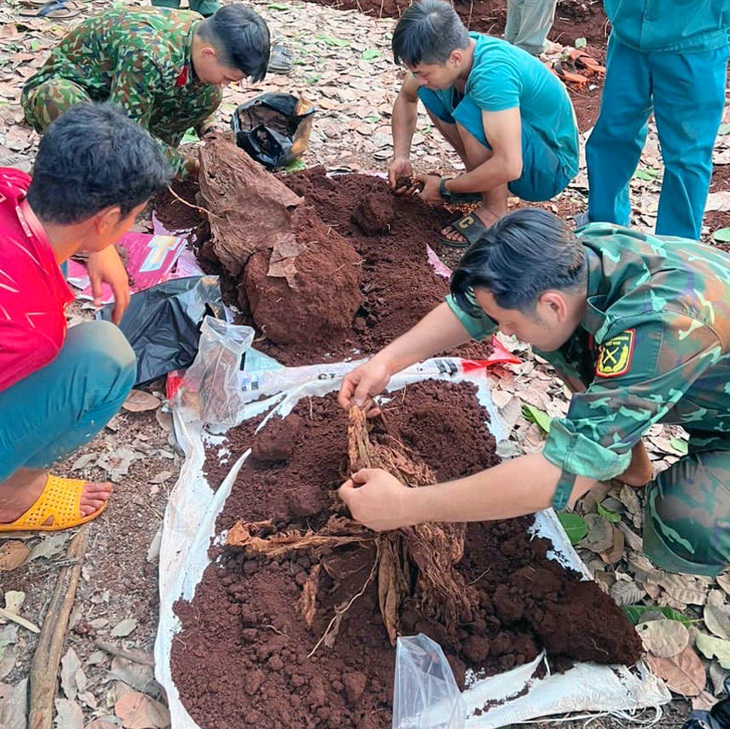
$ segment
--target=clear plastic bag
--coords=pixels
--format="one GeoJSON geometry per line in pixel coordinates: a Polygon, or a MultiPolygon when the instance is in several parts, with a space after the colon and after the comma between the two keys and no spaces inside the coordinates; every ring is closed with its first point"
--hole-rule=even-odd
{"type": "Polygon", "coordinates": [[[466,709],[451,668],[441,647],[423,633],[415,636],[399,637],[397,642],[393,718],[392,729],[463,729],[465,725],[466,709]]]}
{"type": "Polygon", "coordinates": [[[199,412],[201,422],[234,427],[243,417],[243,404],[241,398],[243,375],[241,368],[244,354],[251,346],[255,332],[251,327],[231,324],[208,316],[203,319],[197,356],[183,379],[179,392],[182,404],[196,408],[199,412]]]}

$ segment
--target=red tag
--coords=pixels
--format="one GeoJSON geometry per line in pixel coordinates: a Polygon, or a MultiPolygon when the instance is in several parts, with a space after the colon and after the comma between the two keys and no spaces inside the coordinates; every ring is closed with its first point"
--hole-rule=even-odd
{"type": "Polygon", "coordinates": [[[180,74],[176,80],[175,87],[181,87],[186,85],[188,80],[188,71],[189,67],[185,66],[180,74]]]}

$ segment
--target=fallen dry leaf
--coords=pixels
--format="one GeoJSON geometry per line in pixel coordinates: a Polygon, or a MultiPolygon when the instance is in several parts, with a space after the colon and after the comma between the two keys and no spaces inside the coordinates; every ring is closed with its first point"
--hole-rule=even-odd
{"type": "Polygon", "coordinates": [[[143,694],[135,691],[125,692],[116,702],[114,708],[116,716],[120,718],[125,729],[162,729],[170,724],[170,715],[167,707],[143,694]]]}
{"type": "Polygon", "coordinates": [[[693,711],[707,711],[713,707],[718,701],[713,695],[706,691],[702,691],[697,697],[693,697],[691,703],[693,711]]]}
{"type": "Polygon", "coordinates": [[[696,635],[695,644],[698,650],[708,659],[716,658],[723,669],[730,669],[730,641],[729,641],[702,633],[696,635]]]}
{"type": "Polygon", "coordinates": [[[133,618],[128,618],[121,621],[111,630],[110,635],[114,637],[125,637],[131,634],[137,628],[137,620],[133,618]]]}
{"type": "Polygon", "coordinates": [[[84,724],[83,711],[80,705],[74,701],[60,698],[55,700],[55,705],[57,714],[55,719],[56,729],[83,729],[84,724]]]}
{"type": "Polygon", "coordinates": [[[681,622],[673,620],[652,620],[643,622],[635,627],[642,640],[645,650],[655,656],[663,658],[670,658],[680,653],[688,646],[690,638],[689,631],[681,622]]]}
{"type": "Polygon", "coordinates": [[[126,410],[130,412],[143,412],[157,409],[161,403],[159,399],[150,393],[140,390],[132,390],[122,406],[126,410]]]}
{"type": "Polygon", "coordinates": [[[705,669],[699,657],[691,647],[687,646],[681,653],[670,658],[663,658],[647,653],[647,663],[657,675],[664,679],[669,689],[675,693],[688,697],[698,696],[704,689],[706,681],[705,669]]]}
{"type": "Polygon", "coordinates": [[[724,639],[730,639],[730,607],[726,602],[724,593],[718,590],[711,590],[708,595],[707,603],[704,608],[703,617],[707,628],[715,635],[724,639]]]}
{"type": "Polygon", "coordinates": [[[26,729],[27,723],[27,706],[28,680],[27,678],[14,685],[0,683],[0,725],[5,729],[26,729]]]}
{"type": "Polygon", "coordinates": [[[4,543],[0,548],[0,571],[12,571],[26,562],[30,553],[30,549],[22,542],[15,540],[11,540],[4,543]]]}

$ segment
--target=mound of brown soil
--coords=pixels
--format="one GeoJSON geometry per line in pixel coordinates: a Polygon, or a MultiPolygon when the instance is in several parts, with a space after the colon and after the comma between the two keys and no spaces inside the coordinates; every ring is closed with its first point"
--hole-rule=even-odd
{"type": "MultiPolygon", "coordinates": [[[[173,673],[185,706],[202,728],[225,729],[249,725],[288,729],[293,726],[371,729],[390,727],[393,690],[394,654],[381,616],[376,585],[370,578],[377,553],[372,539],[321,552],[305,550],[276,557],[249,554],[242,550],[224,550],[206,571],[192,603],[177,603],[176,610],[184,626],[173,647],[173,673]],[[316,600],[309,625],[302,612],[302,596],[316,575],[316,600]],[[335,617],[338,629],[329,645],[323,642],[313,651],[335,617]]],[[[640,640],[620,609],[593,583],[583,583],[545,556],[551,543],[528,535],[529,518],[505,522],[468,524],[459,574],[475,593],[471,619],[452,632],[420,611],[418,605],[407,600],[401,606],[400,632],[425,632],[442,644],[461,683],[467,666],[488,675],[533,659],[544,646],[552,656],[552,666],[567,666],[574,658],[632,664],[640,656],[640,640]]],[[[347,474],[347,416],[332,397],[305,399],[271,436],[258,436],[254,447],[265,457],[245,463],[218,523],[219,530],[230,528],[242,516],[248,521],[269,521],[271,532],[319,532],[332,517],[333,491],[347,474]],[[271,463],[272,451],[282,458],[271,463]]],[[[476,404],[472,386],[427,382],[410,386],[385,408],[389,431],[409,446],[442,480],[453,479],[494,464],[493,441],[484,431],[485,412],[476,404]],[[428,411],[448,425],[442,432],[423,433],[420,425],[428,411]]],[[[250,444],[250,429],[232,430],[227,444],[234,454],[250,444]]]]}
{"type": "Polygon", "coordinates": [[[291,214],[293,234],[301,247],[293,257],[285,255],[287,251],[280,248],[258,250],[250,257],[245,269],[239,294],[239,301],[244,311],[248,310],[257,329],[270,341],[278,345],[305,346],[319,346],[321,351],[327,351],[329,342],[346,339],[351,332],[354,317],[362,301],[360,290],[360,259],[351,245],[337,233],[323,224],[312,208],[302,206],[291,214]]]}

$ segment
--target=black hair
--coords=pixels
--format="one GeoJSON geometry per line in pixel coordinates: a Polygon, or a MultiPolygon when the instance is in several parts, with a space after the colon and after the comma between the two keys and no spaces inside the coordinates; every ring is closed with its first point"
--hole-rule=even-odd
{"type": "Polygon", "coordinates": [[[73,224],[84,221],[108,207],[118,206],[123,217],[168,183],[174,173],[160,146],[147,131],[126,116],[120,108],[108,103],[100,104],[82,103],[66,111],[50,125],[40,142],[27,199],[32,209],[41,220],[58,224],[73,224]]]}
{"type": "Polygon", "coordinates": [[[453,7],[449,4],[440,0],[422,0],[410,6],[400,18],[393,33],[392,48],[395,63],[402,63],[411,68],[423,63],[428,64],[444,64],[453,50],[467,48],[470,40],[468,32],[453,7]]]}
{"type": "Polygon", "coordinates": [[[211,44],[217,52],[220,63],[225,66],[238,69],[255,82],[261,81],[265,77],[269,61],[270,49],[270,34],[267,24],[255,11],[239,3],[221,7],[211,16],[201,21],[195,32],[202,40],[211,44]]]}
{"type": "Polygon", "coordinates": [[[565,291],[578,290],[587,281],[587,262],[584,247],[564,222],[550,212],[535,207],[518,210],[504,217],[488,229],[465,253],[451,279],[451,292],[460,308],[475,315],[484,314],[473,298],[475,289],[487,289],[501,308],[517,310],[527,315],[533,315],[539,298],[543,292],[551,289],[565,291]]]}

